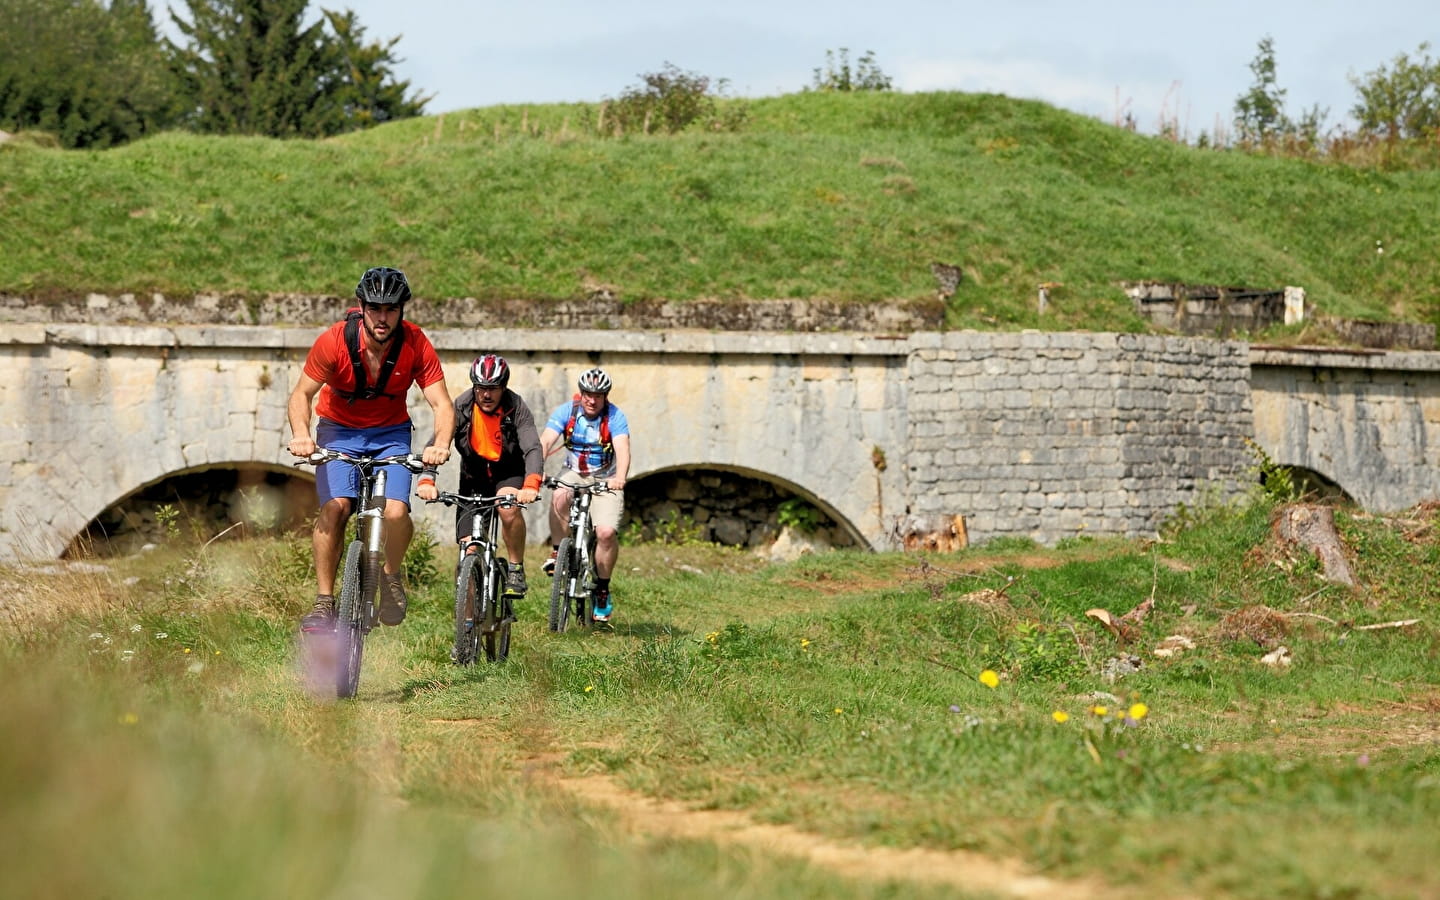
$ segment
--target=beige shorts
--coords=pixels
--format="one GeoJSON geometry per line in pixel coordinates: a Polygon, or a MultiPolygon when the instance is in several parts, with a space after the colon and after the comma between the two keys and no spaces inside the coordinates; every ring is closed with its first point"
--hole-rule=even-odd
{"type": "MultiPolygon", "coordinates": [[[[592,495],[590,510],[593,525],[615,529],[619,528],[624,506],[624,492],[621,490],[592,495]]],[[[588,485],[604,480],[590,475],[582,475],[566,468],[558,477],[562,482],[574,485],[588,485]]]]}

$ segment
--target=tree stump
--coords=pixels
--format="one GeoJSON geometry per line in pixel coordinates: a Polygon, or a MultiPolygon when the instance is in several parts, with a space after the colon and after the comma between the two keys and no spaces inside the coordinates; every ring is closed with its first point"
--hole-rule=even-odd
{"type": "Polygon", "coordinates": [[[968,533],[963,515],[957,514],[952,516],[938,515],[928,516],[908,515],[898,519],[893,531],[893,536],[905,551],[927,550],[941,552],[951,552],[968,547],[968,533]]]}
{"type": "Polygon", "coordinates": [[[1335,529],[1333,510],[1326,506],[1306,504],[1293,504],[1280,507],[1272,523],[1272,530],[1278,539],[1299,544],[1315,552],[1321,561],[1323,577],[1329,581],[1353,587],[1355,583],[1344,545],[1335,529]]]}

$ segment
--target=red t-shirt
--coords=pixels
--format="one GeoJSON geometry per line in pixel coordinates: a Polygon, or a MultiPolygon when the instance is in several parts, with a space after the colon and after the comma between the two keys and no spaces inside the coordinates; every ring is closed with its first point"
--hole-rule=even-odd
{"type": "MultiPolygon", "coordinates": [[[[402,319],[403,344],[394,369],[384,389],[386,395],[369,400],[356,399],[352,402],[337,394],[336,390],[347,392],[355,390],[355,379],[344,337],[345,323],[342,319],[316,339],[306,358],[303,373],[322,384],[316,408],[317,415],[348,427],[365,428],[396,425],[410,421],[405,397],[412,382],[423,389],[443,379],[441,364],[431,342],[419,327],[402,319]]],[[[370,385],[374,386],[378,371],[366,368],[370,385]]],[[[361,326],[362,343],[367,340],[361,326]]]]}

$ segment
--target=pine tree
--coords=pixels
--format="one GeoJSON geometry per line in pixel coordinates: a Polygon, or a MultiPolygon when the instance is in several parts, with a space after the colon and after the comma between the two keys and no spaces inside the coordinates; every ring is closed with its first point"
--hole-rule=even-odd
{"type": "Polygon", "coordinates": [[[364,42],[365,29],[359,24],[353,11],[347,10],[342,13],[325,10],[325,15],[335,35],[339,62],[342,67],[339,97],[343,117],[348,128],[364,128],[389,121],[423,114],[423,109],[431,97],[418,95],[405,96],[411,83],[395,80],[391,66],[398,61],[392,50],[401,38],[397,36],[386,42],[364,42]]]}
{"type": "Polygon", "coordinates": [[[168,42],[172,66],[188,104],[187,123],[200,132],[253,134],[280,137],[324,136],[342,130],[332,43],[325,32],[323,18],[304,26],[308,0],[184,0],[189,12],[188,21],[172,9],[172,20],[188,41],[183,47],[168,42]]]}

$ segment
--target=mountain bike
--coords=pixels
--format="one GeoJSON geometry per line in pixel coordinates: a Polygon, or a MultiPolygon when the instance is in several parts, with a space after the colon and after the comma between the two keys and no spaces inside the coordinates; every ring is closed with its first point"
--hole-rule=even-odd
{"type": "Polygon", "coordinates": [[[333,460],[355,465],[360,481],[356,506],[356,538],[347,547],[339,574],[341,586],[336,601],[335,647],[336,651],[335,689],[337,698],[355,697],[359,682],[365,638],[377,623],[378,611],[377,595],[383,571],[385,491],[387,476],[384,466],[400,465],[417,474],[423,470],[422,458],[411,453],[378,458],[366,456],[357,457],[325,448],[319,448],[310,456],[294,464],[318,466],[333,460]]]}
{"type": "Polygon", "coordinates": [[[511,626],[514,621],[513,596],[503,589],[510,564],[502,552],[500,509],[524,508],[512,493],[490,497],[470,496],[441,491],[435,500],[427,501],[456,505],[471,512],[470,536],[459,543],[460,561],[457,570],[455,596],[455,641],[451,659],[458,666],[471,666],[475,661],[482,644],[488,662],[502,662],[508,658],[511,641],[511,626]]]}
{"type": "Polygon", "coordinates": [[[574,497],[570,505],[566,535],[558,545],[550,600],[549,627],[552,632],[565,632],[572,614],[576,622],[586,627],[593,625],[593,596],[597,576],[594,559],[596,537],[590,513],[592,495],[609,492],[609,486],[603,482],[586,485],[571,484],[548,476],[543,483],[545,487],[574,491],[574,497]]]}

